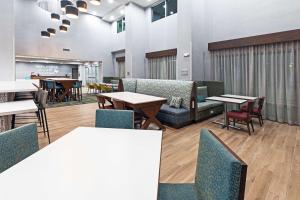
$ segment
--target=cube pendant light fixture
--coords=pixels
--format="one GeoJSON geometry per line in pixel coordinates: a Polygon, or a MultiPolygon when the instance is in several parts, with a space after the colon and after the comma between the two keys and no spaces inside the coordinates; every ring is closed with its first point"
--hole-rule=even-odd
{"type": "Polygon", "coordinates": [[[77,7],[80,12],[87,12],[87,3],[86,2],[82,0],[78,0],[76,3],[77,7]]]}
{"type": "Polygon", "coordinates": [[[76,7],[72,6],[66,6],[66,15],[67,17],[73,19],[77,19],[78,17],[78,13],[79,15],[78,10],[76,7]]]}
{"type": "Polygon", "coordinates": [[[98,5],[97,6],[101,4],[101,0],[90,0],[90,3],[94,5],[98,5]]]}

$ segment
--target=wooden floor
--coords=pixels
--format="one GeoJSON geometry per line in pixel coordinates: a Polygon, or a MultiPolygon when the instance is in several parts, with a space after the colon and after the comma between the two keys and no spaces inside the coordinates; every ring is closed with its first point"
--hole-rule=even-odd
{"type": "MultiPolygon", "coordinates": [[[[175,183],[188,183],[193,182],[195,173],[196,161],[199,139],[199,132],[201,128],[208,128],[214,132],[248,164],[248,170],[246,188],[246,195],[245,199],[250,200],[262,199],[291,200],[300,200],[300,127],[266,121],[264,127],[260,128],[258,124],[255,124],[256,131],[254,135],[250,137],[244,132],[233,130],[227,131],[210,122],[216,118],[178,129],[169,128],[164,132],[160,182],[175,183]]],[[[76,106],[47,109],[51,137],[52,141],[57,139],[79,126],[94,126],[95,116],[95,111],[97,108],[97,104],[88,104],[76,106]]],[[[47,144],[47,138],[40,134],[40,146],[43,147],[47,144]]]]}

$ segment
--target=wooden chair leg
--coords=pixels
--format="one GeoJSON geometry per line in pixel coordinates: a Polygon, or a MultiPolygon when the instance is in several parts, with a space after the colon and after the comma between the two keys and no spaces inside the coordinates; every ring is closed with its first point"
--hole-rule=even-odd
{"type": "Polygon", "coordinates": [[[254,132],[253,120],[251,120],[250,123],[251,123],[252,131],[254,132]]]}
{"type": "Polygon", "coordinates": [[[260,118],[263,126],[264,122],[262,115],[260,115],[260,118]]]}
{"type": "Polygon", "coordinates": [[[250,126],[249,127],[249,122],[247,122],[247,127],[249,135],[251,135],[250,126]]]}
{"type": "Polygon", "coordinates": [[[258,116],[258,120],[259,120],[260,127],[262,127],[262,123],[261,118],[262,117],[258,116]]]}
{"type": "Polygon", "coordinates": [[[227,122],[226,127],[227,125],[227,130],[229,130],[229,126],[230,122],[229,123],[230,119],[230,118],[227,117],[227,121],[226,119],[227,122]]]}

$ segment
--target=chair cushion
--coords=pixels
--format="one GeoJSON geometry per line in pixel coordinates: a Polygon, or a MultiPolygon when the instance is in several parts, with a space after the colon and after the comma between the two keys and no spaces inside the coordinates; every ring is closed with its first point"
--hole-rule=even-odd
{"type": "Polygon", "coordinates": [[[206,102],[202,102],[197,104],[198,110],[198,112],[201,111],[207,110],[208,109],[219,106],[222,106],[223,104],[222,102],[212,101],[204,101],[206,102]]]}
{"type": "Polygon", "coordinates": [[[199,200],[197,197],[197,193],[195,189],[194,184],[159,184],[158,200],[199,200]]]}
{"type": "Polygon", "coordinates": [[[205,102],[206,101],[206,97],[201,95],[198,95],[197,98],[197,103],[205,102]]]}
{"type": "Polygon", "coordinates": [[[199,86],[201,87],[197,87],[197,96],[200,95],[200,96],[204,96],[205,98],[209,96],[208,95],[207,86],[199,86]]]}
{"type": "Polygon", "coordinates": [[[176,97],[172,96],[170,102],[170,107],[172,107],[177,108],[177,109],[181,107],[182,102],[182,98],[180,97],[176,97]]]}
{"type": "Polygon", "coordinates": [[[156,117],[159,121],[164,122],[171,124],[178,125],[184,124],[190,121],[190,111],[184,108],[173,108],[166,104],[163,104],[159,112],[156,117]]]}
{"type": "Polygon", "coordinates": [[[248,117],[248,113],[246,112],[233,111],[231,112],[227,112],[227,117],[232,118],[238,119],[241,120],[246,120],[248,117]]]}

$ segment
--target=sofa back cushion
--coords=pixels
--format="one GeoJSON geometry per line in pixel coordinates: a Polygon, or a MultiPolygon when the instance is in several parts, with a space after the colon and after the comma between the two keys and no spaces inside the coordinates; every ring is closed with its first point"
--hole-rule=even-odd
{"type": "Polygon", "coordinates": [[[126,92],[134,92],[134,93],[136,92],[137,80],[135,79],[122,79],[124,90],[126,92]]]}
{"type": "MultiPolygon", "coordinates": [[[[166,98],[169,104],[172,96],[177,97],[181,97],[182,99],[182,107],[187,109],[190,110],[191,105],[191,101],[193,94],[192,95],[193,87],[193,81],[187,81],[171,80],[141,79],[137,79],[137,83],[136,92],[138,93],[155,96],[162,97],[166,98]]],[[[125,85],[124,88],[125,90],[125,85]]]]}

